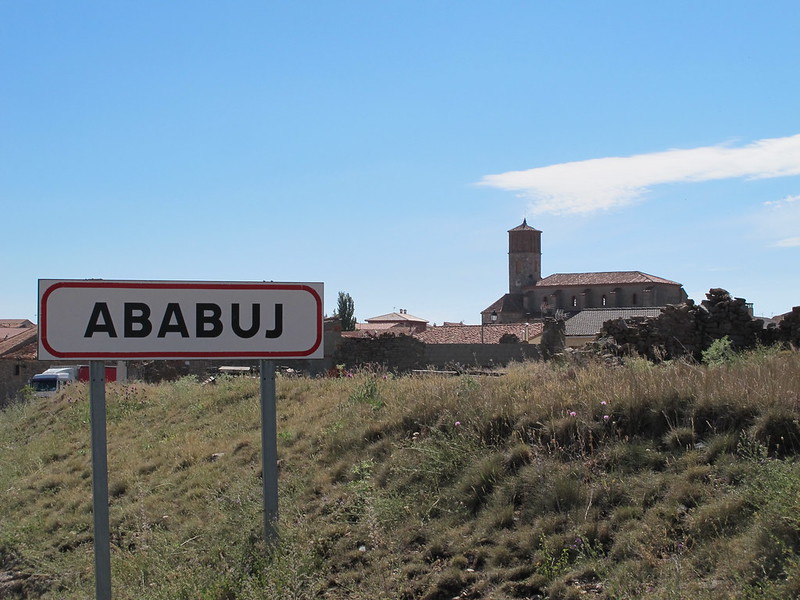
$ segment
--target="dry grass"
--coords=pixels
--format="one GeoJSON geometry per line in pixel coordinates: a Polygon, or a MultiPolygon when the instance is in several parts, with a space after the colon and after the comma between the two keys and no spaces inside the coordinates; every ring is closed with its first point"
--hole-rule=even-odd
{"type": "MultiPolygon", "coordinates": [[[[165,385],[113,384],[107,390],[113,581],[116,598],[192,599],[321,598],[580,598],[787,598],[800,586],[800,475],[795,458],[800,448],[800,354],[761,351],[716,367],[678,363],[656,366],[636,360],[621,368],[536,363],[514,364],[503,377],[398,377],[371,371],[340,379],[278,379],[281,516],[281,542],[268,552],[261,540],[260,423],[257,380],[231,379],[205,388],[188,379],[165,385]]],[[[93,585],[89,432],[86,388],[76,385],[52,401],[13,406],[0,415],[0,482],[5,517],[0,524],[0,568],[26,574],[23,597],[90,598],[93,585]]]]}

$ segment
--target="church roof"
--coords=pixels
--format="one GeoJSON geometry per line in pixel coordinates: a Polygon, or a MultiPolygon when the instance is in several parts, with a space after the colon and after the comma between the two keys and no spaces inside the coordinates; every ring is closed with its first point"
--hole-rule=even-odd
{"type": "Polygon", "coordinates": [[[538,231],[541,233],[540,231],[528,225],[526,219],[524,219],[522,224],[516,227],[509,230],[509,232],[516,231],[538,231]]]}
{"type": "Polygon", "coordinates": [[[680,286],[680,283],[644,273],[640,271],[621,271],[617,272],[575,273],[557,273],[544,278],[535,283],[535,287],[558,287],[583,286],[638,284],[664,284],[680,286]]]}
{"type": "Polygon", "coordinates": [[[525,311],[523,303],[523,298],[522,294],[509,294],[504,295],[481,312],[484,313],[490,313],[493,311],[500,313],[524,313],[525,311]]]}
{"type": "Polygon", "coordinates": [[[584,309],[566,321],[565,326],[565,335],[570,336],[593,336],[600,332],[603,324],[607,321],[621,318],[626,319],[637,317],[659,317],[664,307],[643,307],[641,308],[612,308],[584,309]]]}

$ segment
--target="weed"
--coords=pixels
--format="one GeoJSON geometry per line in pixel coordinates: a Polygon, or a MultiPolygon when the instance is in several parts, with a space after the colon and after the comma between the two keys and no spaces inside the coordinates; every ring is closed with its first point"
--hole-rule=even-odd
{"type": "Polygon", "coordinates": [[[571,562],[571,552],[569,546],[563,546],[559,548],[557,545],[551,546],[542,534],[540,538],[540,546],[535,563],[536,571],[547,580],[552,580],[558,577],[564,573],[569,569],[571,562]]]}
{"type": "Polygon", "coordinates": [[[356,404],[361,403],[369,405],[375,412],[383,408],[383,402],[380,396],[377,381],[374,377],[369,377],[349,396],[348,401],[356,404]]]}

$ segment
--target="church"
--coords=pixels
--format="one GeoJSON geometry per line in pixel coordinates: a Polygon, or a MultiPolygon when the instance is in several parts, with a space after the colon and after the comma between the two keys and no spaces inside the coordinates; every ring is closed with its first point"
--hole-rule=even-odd
{"type": "Polygon", "coordinates": [[[481,312],[481,323],[501,323],[530,322],[553,316],[567,318],[586,309],[649,308],[681,303],[687,300],[687,295],[680,283],[638,271],[597,272],[591,273],[558,273],[542,278],[541,273],[541,231],[529,226],[524,219],[522,224],[508,231],[509,237],[509,291],[481,312]]]}

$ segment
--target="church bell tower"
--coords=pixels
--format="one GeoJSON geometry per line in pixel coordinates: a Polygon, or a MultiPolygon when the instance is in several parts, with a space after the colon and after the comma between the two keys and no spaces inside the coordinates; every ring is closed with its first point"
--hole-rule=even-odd
{"type": "Polygon", "coordinates": [[[508,231],[509,237],[509,294],[521,294],[524,287],[534,284],[541,279],[541,232],[528,225],[525,219],[521,225],[508,231]]]}

